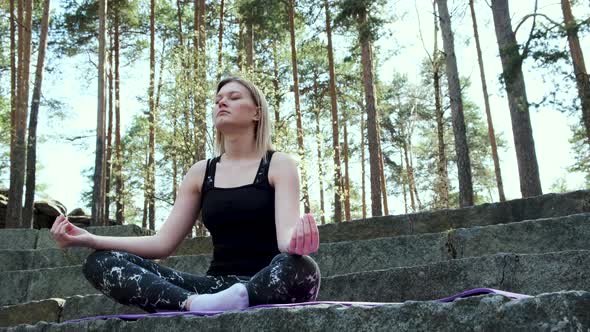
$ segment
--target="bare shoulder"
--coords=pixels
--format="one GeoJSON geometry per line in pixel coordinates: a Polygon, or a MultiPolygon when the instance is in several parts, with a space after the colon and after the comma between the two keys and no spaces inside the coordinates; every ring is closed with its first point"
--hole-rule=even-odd
{"type": "Polygon", "coordinates": [[[201,160],[191,166],[184,177],[182,184],[183,188],[185,186],[192,190],[196,190],[197,192],[201,192],[202,186],[203,181],[205,176],[207,165],[207,160],[201,160]]]}
{"type": "Polygon", "coordinates": [[[273,186],[278,181],[286,177],[297,176],[298,163],[296,159],[291,155],[287,153],[281,152],[274,152],[269,168],[269,181],[273,186]]]}

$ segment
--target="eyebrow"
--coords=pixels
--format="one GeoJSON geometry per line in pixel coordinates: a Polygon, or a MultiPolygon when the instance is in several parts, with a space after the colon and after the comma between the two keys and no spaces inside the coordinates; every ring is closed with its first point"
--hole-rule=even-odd
{"type": "MultiPolygon", "coordinates": [[[[234,93],[239,93],[241,94],[242,92],[238,90],[230,90],[232,91],[228,91],[226,94],[230,95],[234,93]]],[[[214,97],[218,98],[222,95],[219,93],[214,97]]]]}

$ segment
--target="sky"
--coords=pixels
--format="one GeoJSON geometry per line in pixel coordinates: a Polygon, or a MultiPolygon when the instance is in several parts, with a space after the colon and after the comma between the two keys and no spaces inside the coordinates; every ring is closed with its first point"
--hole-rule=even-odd
{"type": "MultiPolygon", "coordinates": [[[[77,147],[62,139],[56,139],[57,135],[92,134],[96,127],[96,80],[86,83],[78,62],[87,60],[87,54],[73,59],[61,58],[62,75],[46,75],[43,89],[45,95],[66,101],[69,114],[66,120],[57,125],[41,120],[39,132],[53,137],[47,142],[40,145],[37,156],[44,168],[38,172],[38,180],[47,185],[46,194],[64,204],[69,211],[82,205],[80,200],[81,192],[89,189],[89,182],[82,176],[82,170],[94,166],[94,137],[84,139],[77,147]]],[[[407,74],[411,82],[419,81],[419,67],[426,54],[420,38],[420,28],[426,46],[430,52],[433,44],[432,10],[430,1],[422,0],[410,1],[390,0],[391,11],[397,13],[398,19],[384,26],[385,30],[391,31],[391,36],[384,36],[377,43],[383,55],[395,51],[395,55],[384,58],[377,69],[379,78],[385,81],[396,71],[407,74]]],[[[483,1],[477,1],[478,22],[494,125],[497,133],[503,133],[509,147],[500,153],[501,165],[507,199],[520,198],[517,166],[512,137],[508,103],[498,79],[501,67],[493,26],[491,11],[483,1]]],[[[543,190],[547,194],[552,183],[558,178],[565,176],[569,189],[580,189],[583,184],[583,175],[565,171],[573,162],[573,154],[568,140],[571,135],[570,125],[577,120],[551,109],[542,108],[531,112],[532,125],[543,190]]],[[[461,17],[453,16],[452,23],[455,34],[455,43],[460,75],[470,77],[472,84],[467,94],[481,108],[483,118],[484,114],[478,65],[472,35],[471,19],[468,11],[461,17]]],[[[121,90],[122,100],[122,126],[124,131],[131,120],[131,116],[146,107],[136,99],[147,94],[148,61],[139,61],[123,69],[121,90]]],[[[542,74],[529,63],[525,63],[525,77],[529,101],[537,101],[558,82],[543,83],[542,74]]],[[[533,11],[534,1],[510,1],[513,25],[525,15],[533,11]]],[[[558,21],[562,19],[559,1],[539,0],[539,11],[558,21]]],[[[404,213],[400,197],[388,197],[393,214],[404,213]]],[[[516,39],[521,43],[527,36],[530,26],[527,22],[519,31],[516,39]]],[[[449,1],[449,9],[458,16],[465,7],[454,6],[460,1],[449,1]]],[[[581,39],[583,50],[590,50],[590,38],[581,39]]],[[[167,211],[158,211],[159,224],[167,215],[167,211]]],[[[335,45],[341,50],[346,50],[348,45],[335,45]]],[[[589,8],[585,13],[573,12],[579,16],[588,15],[589,8]]],[[[41,109],[41,119],[48,117],[41,109]]]]}

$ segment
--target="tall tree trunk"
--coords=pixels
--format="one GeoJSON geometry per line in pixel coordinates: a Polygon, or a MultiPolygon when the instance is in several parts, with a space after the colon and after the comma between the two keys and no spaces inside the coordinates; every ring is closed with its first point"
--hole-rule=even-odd
{"type": "Polygon", "coordinates": [[[316,117],[316,138],[317,148],[318,166],[318,170],[320,193],[320,205],[321,215],[320,219],[322,225],[325,224],[325,211],[324,190],[323,179],[324,173],[323,175],[322,158],[321,147],[322,147],[320,127],[320,110],[321,109],[317,108],[315,113],[316,117]]]}
{"type": "Polygon", "coordinates": [[[114,164],[116,184],[116,190],[115,194],[116,198],[116,213],[115,217],[118,224],[123,224],[124,222],[125,209],[123,197],[124,195],[124,182],[122,166],[123,162],[122,155],[121,130],[121,110],[120,87],[120,31],[119,12],[116,10],[115,15],[114,29],[115,33],[114,47],[115,45],[115,66],[114,70],[115,82],[114,81],[115,89],[115,164],[114,164]]]}
{"type": "Polygon", "coordinates": [[[384,168],[384,162],[382,150],[382,144],[380,132],[381,132],[379,124],[377,128],[379,130],[377,131],[378,137],[378,141],[379,147],[378,145],[379,161],[380,183],[381,190],[383,194],[382,196],[383,200],[383,204],[384,212],[385,215],[389,215],[388,203],[387,198],[387,193],[385,177],[384,168]]]}
{"type": "Polygon", "coordinates": [[[33,223],[33,218],[34,200],[36,180],[36,149],[37,129],[39,106],[40,101],[44,67],[45,52],[47,45],[47,39],[49,23],[50,0],[44,0],[43,14],[41,24],[41,31],[38,50],[38,54],[34,86],[31,107],[31,113],[29,125],[27,157],[26,159],[27,163],[26,187],[25,200],[25,207],[23,213],[23,223],[25,227],[32,227],[33,223]]]}
{"type": "Polygon", "coordinates": [[[148,163],[148,193],[148,217],[149,227],[151,230],[155,230],[155,138],[156,114],[154,93],[155,87],[155,0],[151,0],[150,3],[150,76],[149,81],[149,115],[148,119],[149,125],[149,140],[148,144],[149,148],[148,163]]]}
{"type": "Polygon", "coordinates": [[[331,27],[330,7],[328,0],[324,0],[325,13],[326,17],[326,30],[328,42],[327,49],[328,56],[329,74],[330,79],[329,86],[331,105],[332,131],[332,140],[334,153],[333,157],[334,169],[334,221],[339,223],[342,219],[342,207],[341,203],[342,185],[340,154],[339,134],[338,115],[338,109],[336,95],[336,88],[334,62],[331,27]]]}
{"type": "Polygon", "coordinates": [[[433,73],[433,77],[435,97],[435,113],[437,129],[438,155],[437,169],[438,177],[439,206],[445,208],[449,208],[449,191],[448,172],[448,168],[444,137],[444,112],[442,108],[441,98],[440,77],[440,66],[435,65],[433,73]]]}
{"type": "Polygon", "coordinates": [[[361,46],[361,59],[363,71],[363,78],[365,98],[365,103],[367,110],[367,123],[369,154],[371,189],[371,210],[373,216],[382,216],[381,188],[379,174],[379,146],[377,130],[377,125],[378,117],[376,107],[376,101],[374,89],[372,42],[369,34],[364,32],[367,24],[367,13],[365,8],[360,14],[358,20],[359,39],[361,46]]]}
{"type": "Polygon", "coordinates": [[[320,214],[321,225],[325,224],[325,209],[324,186],[323,182],[324,176],[323,170],[322,155],[322,142],[320,122],[321,104],[321,99],[324,94],[320,95],[318,83],[319,75],[316,73],[314,73],[313,80],[313,84],[314,96],[321,96],[319,100],[314,101],[314,113],[316,120],[316,126],[315,130],[317,150],[318,163],[318,171],[320,195],[320,209],[321,215],[320,214]]]}
{"type": "Polygon", "coordinates": [[[165,58],[164,54],[166,54],[166,37],[164,37],[162,41],[162,47],[160,60],[159,67],[158,78],[158,82],[155,95],[155,106],[156,114],[159,112],[160,106],[161,91],[164,83],[163,78],[163,74],[165,66],[165,58]]]}
{"type": "Polygon", "coordinates": [[[195,156],[194,161],[205,159],[206,135],[206,98],[205,96],[207,87],[206,80],[206,52],[205,15],[205,0],[194,0],[195,11],[194,16],[195,35],[194,40],[195,50],[194,71],[195,79],[198,84],[194,84],[195,89],[193,90],[194,108],[196,116],[194,128],[195,142],[195,156]]]}
{"type": "Polygon", "coordinates": [[[349,165],[349,156],[348,143],[347,122],[347,118],[345,117],[342,122],[343,122],[343,144],[344,166],[345,173],[344,182],[344,188],[343,192],[344,194],[345,216],[346,221],[351,221],[350,193],[350,188],[349,165]]]}
{"type": "Polygon", "coordinates": [[[181,48],[184,48],[184,40],[182,22],[182,13],[183,13],[181,0],[177,0],[176,2],[177,14],[178,30],[178,35],[179,41],[181,48]]]}
{"type": "Polygon", "coordinates": [[[573,63],[576,80],[582,111],[582,121],[585,127],[588,143],[590,143],[590,81],[588,73],[586,69],[584,58],[581,48],[578,36],[578,27],[575,19],[572,14],[570,2],[569,0],[561,0],[561,5],[563,13],[570,51],[571,58],[573,63]]]}
{"type": "Polygon", "coordinates": [[[521,192],[523,197],[542,195],[542,190],[529,113],[529,105],[526,93],[526,88],[522,71],[522,58],[511,24],[508,4],[507,0],[492,0],[491,4],[496,34],[503,70],[503,77],[508,97],[519,175],[521,192]]]}
{"type": "Polygon", "coordinates": [[[217,82],[221,81],[222,67],[222,61],[223,41],[224,19],[224,0],[221,0],[220,7],[219,29],[218,46],[218,54],[217,75],[217,82]]]}
{"type": "MultiPolygon", "coordinates": [[[[11,110],[10,117],[11,121],[10,134],[10,160],[14,160],[14,152],[12,148],[15,144],[16,130],[15,122],[17,113],[17,67],[16,62],[17,58],[16,43],[16,27],[17,25],[15,11],[15,5],[14,0],[10,0],[9,8],[10,12],[9,16],[10,18],[10,62],[11,70],[10,68],[11,90],[10,104],[11,110]]],[[[5,219],[5,227],[16,227],[19,225],[14,223],[16,220],[5,219]]],[[[6,217],[5,215],[0,217],[6,217]]]]}
{"type": "Polygon", "coordinates": [[[459,185],[459,202],[461,207],[471,206],[474,204],[473,193],[473,189],[469,151],[467,140],[460,83],[454,47],[454,39],[446,0],[437,0],[441,30],[442,30],[443,42],[444,50],[446,54],[445,58],[446,62],[446,71],[452,115],[453,134],[454,133],[459,185]]]}
{"type": "Polygon", "coordinates": [[[108,106],[106,146],[106,158],[105,183],[106,181],[105,190],[105,216],[108,221],[110,218],[111,191],[112,175],[112,145],[113,141],[112,137],[113,131],[113,111],[114,105],[113,101],[114,93],[113,83],[114,83],[113,75],[114,73],[113,69],[114,47],[113,43],[114,35],[114,30],[112,27],[110,30],[109,42],[108,73],[108,99],[109,101],[108,106]]]}
{"type": "Polygon", "coordinates": [[[416,207],[414,195],[413,184],[413,171],[411,165],[409,161],[408,150],[408,143],[405,137],[404,138],[403,145],[402,145],[404,157],[405,158],[406,170],[406,174],[408,182],[409,191],[410,197],[410,205],[412,212],[417,212],[416,207]]]}
{"type": "MultiPolygon", "coordinates": [[[[143,199],[144,197],[143,204],[142,224],[142,228],[147,229],[148,229],[148,214],[149,198],[148,187],[147,183],[145,183],[148,179],[148,172],[147,167],[144,172],[144,179],[145,179],[144,184],[143,199]]],[[[146,165],[148,164],[149,152],[149,148],[145,150],[144,164],[146,165]]]]}
{"type": "Polygon", "coordinates": [[[246,55],[246,65],[248,70],[254,70],[254,31],[253,24],[250,19],[246,22],[245,31],[245,40],[244,40],[246,55]]]}
{"type": "Polygon", "coordinates": [[[417,188],[416,182],[413,169],[414,169],[413,162],[413,156],[411,140],[411,136],[409,136],[408,141],[409,164],[408,167],[410,168],[411,172],[411,183],[410,181],[411,187],[409,188],[413,190],[417,205],[419,210],[422,210],[422,205],[417,188]]]}
{"type": "Polygon", "coordinates": [[[280,83],[278,58],[277,41],[273,39],[272,43],[273,69],[273,75],[274,111],[274,115],[275,121],[274,123],[275,139],[277,139],[279,135],[278,134],[281,127],[280,118],[280,87],[279,83],[280,83]]]}
{"type": "MultiPolygon", "coordinates": [[[[179,140],[183,143],[179,147],[175,147],[174,163],[176,162],[177,167],[182,167],[183,170],[188,168],[187,164],[191,164],[185,161],[185,156],[191,152],[187,152],[193,144],[193,138],[190,134],[190,119],[192,118],[191,113],[190,96],[187,97],[186,91],[184,89],[179,91],[181,102],[182,115],[183,119],[181,124],[183,129],[177,129],[176,134],[179,134],[183,137],[179,140]],[[179,162],[182,166],[178,166],[179,162]]],[[[183,9],[181,0],[177,0],[178,33],[180,45],[183,53],[187,51],[184,42],[182,23],[182,17],[183,9]]],[[[182,70],[180,74],[181,84],[186,85],[185,82],[190,81],[190,74],[187,73],[187,70],[182,70]]],[[[183,56],[180,60],[182,68],[188,68],[186,57],[183,56]]],[[[176,182],[173,183],[174,196],[176,192],[176,182]]],[[[174,124],[178,125],[178,118],[174,117],[174,124]]],[[[177,181],[175,176],[173,181],[177,181]]]]}
{"type": "MultiPolygon", "coordinates": [[[[178,184],[177,177],[178,179],[178,152],[177,154],[178,149],[174,146],[172,148],[172,172],[173,170],[172,177],[172,193],[173,201],[176,201],[178,184]]],[[[176,107],[173,107],[172,112],[173,131],[172,135],[175,142],[178,140],[178,126],[176,117],[177,117],[176,107]]]]}
{"type": "Polygon", "coordinates": [[[402,185],[403,198],[404,204],[404,208],[405,214],[408,214],[407,192],[406,186],[406,182],[403,175],[404,164],[403,160],[404,160],[402,151],[400,151],[400,169],[401,167],[400,176],[400,181],[402,185]]]}
{"type": "Polygon", "coordinates": [[[19,27],[19,32],[18,41],[19,49],[17,95],[17,106],[14,119],[10,122],[13,124],[12,131],[15,138],[10,142],[14,143],[11,147],[10,174],[10,185],[7,210],[6,223],[6,227],[28,227],[22,220],[23,187],[25,182],[26,152],[26,132],[29,89],[29,79],[31,48],[32,3],[32,0],[26,0],[23,5],[21,0],[18,7],[19,27]]]}
{"type": "Polygon", "coordinates": [[[241,72],[243,69],[243,63],[244,41],[244,34],[243,29],[244,31],[244,25],[243,20],[242,18],[238,18],[238,28],[237,45],[238,43],[237,52],[237,56],[236,58],[238,69],[241,72]]]}
{"type": "Polygon", "coordinates": [[[361,196],[362,204],[362,220],[366,219],[367,214],[366,199],[366,188],[365,173],[366,175],[365,168],[365,127],[364,114],[362,111],[360,115],[361,119],[361,149],[361,182],[362,192],[361,196]]]}
{"type": "Polygon", "coordinates": [[[297,130],[297,136],[298,152],[301,162],[302,191],[304,202],[304,212],[309,214],[310,210],[309,192],[307,185],[306,165],[305,151],[303,139],[303,133],[301,109],[300,108],[298,73],[297,64],[297,56],[295,34],[295,24],[294,20],[295,12],[295,0],[289,0],[288,12],[289,20],[290,37],[293,80],[293,87],[295,99],[296,122],[297,130]]]}
{"type": "Polygon", "coordinates": [[[499,156],[498,156],[496,139],[492,120],[488,94],[482,54],[479,40],[479,36],[475,11],[474,8],[474,0],[470,0],[469,2],[473,25],[474,35],[480,73],[486,116],[488,127],[488,136],[491,148],[496,180],[500,201],[503,202],[506,200],[504,192],[503,183],[499,161],[499,156]]]}
{"type": "MultiPolygon", "coordinates": [[[[433,64],[433,82],[435,97],[435,114],[437,129],[438,156],[437,163],[437,202],[435,207],[449,208],[449,190],[448,167],[447,159],[444,136],[444,112],[441,100],[440,74],[441,66],[441,59],[438,47],[438,20],[435,14],[434,17],[434,44],[432,66],[433,64]]],[[[433,12],[436,13],[436,1],[433,1],[433,12]]]]}
{"type": "Polygon", "coordinates": [[[104,177],[105,173],[103,168],[105,155],[104,152],[105,135],[104,128],[106,110],[105,91],[105,74],[106,37],[107,23],[106,19],[107,9],[107,0],[99,0],[99,31],[98,35],[99,43],[98,58],[99,56],[98,73],[98,95],[97,118],[96,152],[95,159],[94,181],[93,196],[92,215],[93,225],[100,225],[104,223],[105,218],[104,214],[105,200],[105,181],[104,177]]]}

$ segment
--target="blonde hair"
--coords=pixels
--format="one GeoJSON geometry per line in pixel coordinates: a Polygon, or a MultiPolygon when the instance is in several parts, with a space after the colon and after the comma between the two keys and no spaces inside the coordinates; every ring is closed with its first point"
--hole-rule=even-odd
{"type": "MultiPolygon", "coordinates": [[[[263,154],[266,159],[266,152],[273,149],[271,141],[270,131],[270,120],[267,101],[263,93],[252,82],[237,76],[231,76],[220,81],[217,86],[216,93],[217,94],[223,86],[231,82],[239,83],[249,91],[256,106],[259,111],[259,118],[256,124],[254,133],[255,137],[256,152],[263,154]]],[[[223,154],[225,151],[223,134],[218,130],[216,130],[215,137],[215,146],[216,150],[219,155],[223,154]]]]}

